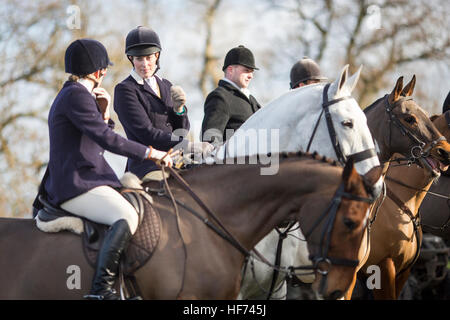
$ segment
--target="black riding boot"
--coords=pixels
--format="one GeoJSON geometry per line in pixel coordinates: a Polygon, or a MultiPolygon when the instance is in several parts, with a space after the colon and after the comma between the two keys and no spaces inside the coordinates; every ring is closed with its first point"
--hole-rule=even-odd
{"type": "Polygon", "coordinates": [[[120,258],[122,253],[129,241],[132,235],[129,228],[127,221],[122,219],[116,222],[111,226],[106,235],[101,249],[98,256],[97,265],[92,284],[90,295],[84,297],[88,299],[111,300],[119,300],[120,298],[113,288],[117,277],[120,258]]]}

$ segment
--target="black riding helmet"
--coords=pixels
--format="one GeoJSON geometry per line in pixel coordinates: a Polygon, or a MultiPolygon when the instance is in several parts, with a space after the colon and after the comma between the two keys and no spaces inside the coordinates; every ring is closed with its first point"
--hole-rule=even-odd
{"type": "MultiPolygon", "coordinates": [[[[153,29],[141,26],[138,26],[129,32],[126,38],[125,48],[125,52],[128,58],[133,65],[131,57],[136,56],[146,56],[161,51],[162,49],[159,37],[157,33],[153,29]]],[[[159,69],[159,56],[156,65],[157,63],[157,68],[155,72],[159,69]]]]}
{"type": "Polygon", "coordinates": [[[247,48],[242,45],[239,45],[239,46],[231,49],[227,54],[224,61],[224,65],[222,69],[224,71],[230,65],[242,65],[249,68],[256,70],[260,70],[255,66],[255,60],[252,52],[247,48]]]}
{"type": "Polygon", "coordinates": [[[290,85],[291,89],[295,88],[299,83],[304,82],[310,80],[316,80],[323,81],[328,79],[322,75],[319,65],[313,60],[307,57],[304,57],[293,65],[290,72],[290,85]]]}
{"type": "Polygon", "coordinates": [[[65,72],[81,77],[92,73],[98,70],[107,68],[108,66],[112,66],[113,64],[109,59],[107,51],[103,44],[96,40],[84,38],[76,40],[69,45],[65,53],[65,72]]]}

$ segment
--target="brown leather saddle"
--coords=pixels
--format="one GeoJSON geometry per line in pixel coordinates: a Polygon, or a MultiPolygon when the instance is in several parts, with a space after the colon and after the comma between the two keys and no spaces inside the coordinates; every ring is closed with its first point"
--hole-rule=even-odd
{"type": "MultiPolygon", "coordinates": [[[[136,232],[131,239],[122,259],[122,272],[126,275],[131,275],[149,260],[158,243],[160,236],[160,227],[161,223],[159,214],[152,205],[147,197],[142,196],[141,193],[146,191],[137,191],[124,188],[118,191],[133,205],[139,216],[139,225],[136,232]]],[[[39,219],[44,222],[49,222],[61,217],[70,216],[80,218],[83,222],[84,230],[81,235],[83,244],[83,249],[86,257],[91,266],[95,269],[98,254],[109,226],[93,222],[84,218],[76,216],[60,208],[56,208],[46,201],[43,197],[39,197],[39,201],[43,204],[43,209],[39,210],[38,215],[39,219]]]]}

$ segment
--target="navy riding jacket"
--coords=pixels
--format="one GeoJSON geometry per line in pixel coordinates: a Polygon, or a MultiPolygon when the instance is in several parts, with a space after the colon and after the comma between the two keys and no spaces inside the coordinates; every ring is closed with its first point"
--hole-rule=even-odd
{"type": "MultiPolygon", "coordinates": [[[[131,75],[115,87],[114,102],[114,108],[125,131],[128,139],[150,146],[162,151],[167,151],[181,142],[187,142],[184,138],[190,128],[190,124],[186,112],[182,115],[177,115],[173,108],[173,102],[170,93],[170,89],[172,85],[168,80],[155,77],[159,86],[161,98],[151,89],[147,82],[133,74],[131,75]],[[177,129],[184,129],[184,134],[178,135],[172,133],[177,129]]],[[[135,159],[129,159],[127,163],[127,169],[141,178],[151,171],[159,169],[159,167],[152,161],[143,162],[135,159]]]]}
{"type": "Polygon", "coordinates": [[[120,183],[113,170],[106,161],[103,155],[105,150],[143,162],[145,157],[146,146],[127,139],[115,133],[112,129],[114,123],[111,119],[108,124],[105,123],[99,110],[96,100],[81,83],[67,81],[51,106],[48,119],[50,143],[50,157],[48,167],[49,175],[44,183],[48,201],[54,205],[58,205],[95,187],[103,185],[119,187],[120,183]]]}

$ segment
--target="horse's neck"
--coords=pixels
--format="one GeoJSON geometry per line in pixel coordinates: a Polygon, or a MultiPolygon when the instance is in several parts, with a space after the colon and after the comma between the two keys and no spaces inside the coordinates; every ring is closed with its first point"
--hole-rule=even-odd
{"type": "Polygon", "coordinates": [[[401,166],[389,168],[388,176],[413,188],[405,187],[387,179],[387,185],[395,194],[399,198],[407,205],[414,214],[417,212],[432,183],[435,180],[422,168],[412,165],[411,167],[401,166]]]}
{"type": "MultiPolygon", "coordinates": [[[[311,170],[311,166],[290,166],[286,163],[280,163],[278,175],[268,176],[260,175],[260,165],[220,165],[221,168],[216,170],[212,167],[197,173],[193,171],[191,186],[195,190],[233,235],[240,239],[243,245],[249,248],[253,246],[276,226],[286,219],[291,219],[301,206],[304,196],[320,188],[318,181],[330,185],[329,180],[333,180],[333,187],[338,184],[340,175],[327,170],[311,170]],[[213,180],[216,184],[210,184],[213,180]]],[[[337,169],[327,164],[326,167],[337,169]]]]}
{"type": "MultiPolygon", "coordinates": [[[[300,150],[305,150],[315,124],[322,109],[319,102],[321,98],[320,94],[322,86],[316,88],[312,87],[288,92],[276,99],[272,101],[263,108],[253,115],[240,127],[227,143],[228,157],[250,155],[258,153],[261,154],[269,152],[296,152],[300,150]],[[258,138],[252,141],[254,135],[258,138]]],[[[223,155],[219,150],[218,155],[223,155]]],[[[322,152],[321,154],[328,155],[322,152]]]]}
{"type": "Polygon", "coordinates": [[[376,140],[379,148],[379,159],[382,164],[390,160],[393,155],[392,151],[389,148],[389,136],[386,141],[385,137],[390,134],[389,121],[386,120],[384,106],[380,105],[382,102],[379,104],[370,108],[370,111],[366,112],[367,123],[373,138],[376,140]]]}

